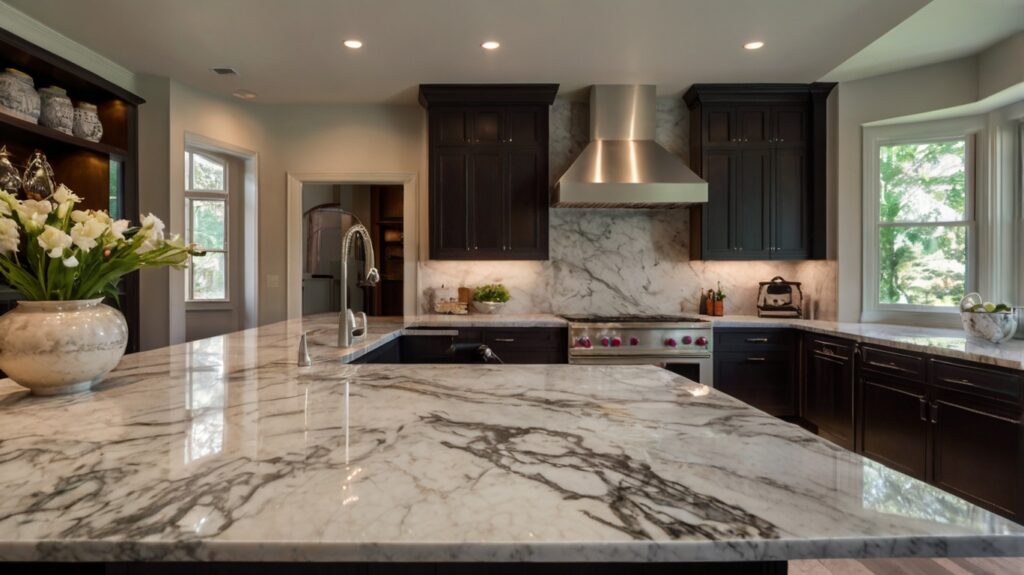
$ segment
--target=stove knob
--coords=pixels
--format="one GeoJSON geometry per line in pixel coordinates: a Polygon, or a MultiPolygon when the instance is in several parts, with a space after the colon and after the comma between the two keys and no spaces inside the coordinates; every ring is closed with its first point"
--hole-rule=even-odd
{"type": "Polygon", "coordinates": [[[617,347],[621,346],[622,341],[621,338],[616,336],[617,337],[612,337],[611,342],[610,342],[612,347],[617,347]]]}
{"type": "Polygon", "coordinates": [[[685,345],[689,345],[691,344],[693,340],[692,340],[691,336],[683,336],[681,342],[685,345]]]}
{"type": "Polygon", "coordinates": [[[610,339],[606,336],[601,339],[601,345],[604,347],[608,347],[610,343],[610,339]]]}
{"type": "Polygon", "coordinates": [[[701,336],[696,339],[696,345],[699,346],[703,347],[707,345],[708,341],[705,337],[701,336]]]}
{"type": "Polygon", "coordinates": [[[630,337],[629,342],[630,346],[635,346],[639,345],[639,339],[636,337],[630,337]]]}
{"type": "Polygon", "coordinates": [[[583,336],[578,339],[576,343],[578,347],[589,349],[592,345],[589,337],[583,336]]]}
{"type": "Polygon", "coordinates": [[[671,347],[676,347],[677,345],[677,341],[673,338],[667,338],[664,342],[666,346],[671,347]]]}

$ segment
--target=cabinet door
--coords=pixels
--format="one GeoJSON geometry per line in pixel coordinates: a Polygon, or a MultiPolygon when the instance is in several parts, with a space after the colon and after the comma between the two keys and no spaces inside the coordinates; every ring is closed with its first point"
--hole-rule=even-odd
{"type": "Polygon", "coordinates": [[[471,247],[469,226],[470,220],[469,177],[469,154],[467,148],[439,148],[435,150],[431,174],[432,178],[431,201],[431,257],[437,259],[466,258],[471,247]]]}
{"type": "Polygon", "coordinates": [[[507,219],[503,179],[504,166],[503,155],[499,150],[487,151],[475,149],[470,156],[470,210],[471,218],[470,223],[473,257],[483,259],[490,257],[500,257],[505,251],[504,223],[507,219]]]}
{"type": "Polygon", "coordinates": [[[472,124],[473,144],[497,144],[502,143],[505,138],[504,131],[505,115],[502,109],[496,109],[481,108],[473,110],[472,115],[473,120],[472,124]]]}
{"type": "Polygon", "coordinates": [[[771,153],[768,149],[744,149],[741,153],[733,203],[733,245],[740,253],[740,259],[767,259],[769,255],[769,233],[770,219],[769,206],[771,169],[770,165],[771,153]]]}
{"type": "Polygon", "coordinates": [[[708,202],[702,206],[702,251],[704,259],[738,259],[737,253],[733,248],[732,225],[732,217],[738,153],[731,150],[709,150],[704,155],[703,176],[708,184],[708,202]]]}
{"type": "Polygon", "coordinates": [[[804,393],[804,418],[817,427],[820,435],[847,449],[853,449],[853,383],[852,344],[836,343],[832,340],[825,340],[810,336],[804,393]]]}
{"type": "Polygon", "coordinates": [[[1024,427],[1021,420],[1020,406],[999,407],[994,403],[989,404],[965,394],[938,391],[931,405],[933,449],[932,484],[1011,518],[1024,518],[1024,468],[1024,427]]]}
{"type": "Polygon", "coordinates": [[[807,141],[807,110],[805,106],[779,106],[772,110],[771,119],[772,143],[777,145],[794,146],[804,146],[807,141]]]}
{"type": "Polygon", "coordinates": [[[516,146],[536,146],[545,144],[547,136],[543,129],[546,124],[541,116],[542,113],[545,118],[548,112],[546,107],[539,109],[535,107],[511,107],[506,109],[506,125],[504,142],[516,146]]]}
{"type": "Polygon", "coordinates": [[[793,353],[786,351],[732,351],[726,352],[718,351],[715,355],[715,388],[776,417],[789,417],[797,415],[795,376],[793,353]]]}
{"type": "Polygon", "coordinates": [[[547,259],[548,251],[548,189],[546,177],[546,164],[541,152],[527,147],[523,149],[516,147],[507,153],[508,217],[505,232],[507,236],[506,246],[509,257],[520,259],[547,259]]]}
{"type": "Polygon", "coordinates": [[[731,145],[736,137],[733,124],[735,120],[735,111],[733,107],[707,106],[704,113],[704,118],[703,140],[705,146],[727,145],[731,145]]]}
{"type": "Polygon", "coordinates": [[[771,258],[774,259],[806,259],[809,255],[809,246],[808,241],[810,224],[808,220],[808,179],[809,175],[805,148],[777,148],[773,150],[771,258]]]}
{"type": "Polygon", "coordinates": [[[468,123],[469,115],[467,110],[460,108],[438,108],[430,112],[430,129],[432,144],[442,146],[461,146],[471,143],[468,123]]]}
{"type": "Polygon", "coordinates": [[[756,144],[767,144],[769,140],[769,120],[770,116],[769,109],[765,107],[744,107],[737,108],[736,114],[737,132],[737,136],[739,143],[747,145],[756,144]]]}
{"type": "Polygon", "coordinates": [[[864,455],[906,474],[923,480],[927,479],[928,449],[928,404],[922,385],[863,371],[859,379],[860,391],[861,448],[864,455]]]}

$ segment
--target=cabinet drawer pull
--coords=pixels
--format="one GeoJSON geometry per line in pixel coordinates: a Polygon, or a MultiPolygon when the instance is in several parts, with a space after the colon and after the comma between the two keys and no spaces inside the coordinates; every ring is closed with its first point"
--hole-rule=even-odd
{"type": "Polygon", "coordinates": [[[747,361],[760,362],[766,361],[766,357],[749,357],[748,356],[747,361]]]}
{"type": "Polygon", "coordinates": [[[969,385],[974,386],[975,384],[969,380],[965,379],[947,378],[941,378],[940,381],[951,384],[960,385],[969,385]]]}
{"type": "Polygon", "coordinates": [[[747,337],[746,342],[751,343],[766,343],[770,340],[769,339],[765,337],[758,337],[756,338],[748,338],[747,337]]]}
{"type": "Polygon", "coordinates": [[[935,424],[938,423],[938,415],[939,407],[938,403],[931,403],[931,423],[935,424]]]}
{"type": "Polygon", "coordinates": [[[919,416],[921,420],[927,423],[928,421],[928,401],[924,398],[919,399],[919,416]]]}
{"type": "Polygon", "coordinates": [[[495,338],[495,341],[498,342],[507,343],[511,343],[515,342],[515,338],[495,338]]]}
{"type": "Polygon", "coordinates": [[[884,363],[875,361],[867,361],[868,365],[875,367],[886,369],[890,369],[902,372],[916,374],[917,372],[913,370],[899,366],[894,362],[888,362],[884,363]]]}

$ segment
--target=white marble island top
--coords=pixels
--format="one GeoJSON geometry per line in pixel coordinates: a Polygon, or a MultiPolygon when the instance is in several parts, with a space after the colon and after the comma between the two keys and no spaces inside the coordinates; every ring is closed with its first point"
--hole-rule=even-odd
{"type": "Polygon", "coordinates": [[[295,362],[298,323],[283,324],[129,356],[96,392],[71,397],[33,398],[6,380],[0,388],[0,560],[189,561],[679,561],[781,560],[793,558],[960,555],[1024,555],[1024,529],[959,499],[841,449],[726,396],[654,367],[344,365],[342,352],[315,343],[332,335],[325,327],[314,336],[314,366],[300,369],[295,362]]]}

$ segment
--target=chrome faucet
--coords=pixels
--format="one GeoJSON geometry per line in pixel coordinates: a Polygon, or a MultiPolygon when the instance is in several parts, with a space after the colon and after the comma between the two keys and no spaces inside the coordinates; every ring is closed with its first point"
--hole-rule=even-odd
{"type": "Polygon", "coordinates": [[[339,320],[339,326],[338,347],[347,347],[366,338],[368,322],[365,312],[359,312],[357,321],[357,316],[348,306],[348,278],[347,261],[354,239],[357,234],[361,237],[364,249],[366,265],[368,270],[364,282],[371,287],[379,282],[379,272],[374,266],[373,248],[370,236],[366,228],[360,224],[353,224],[346,233],[342,241],[341,252],[341,314],[339,320]]]}

